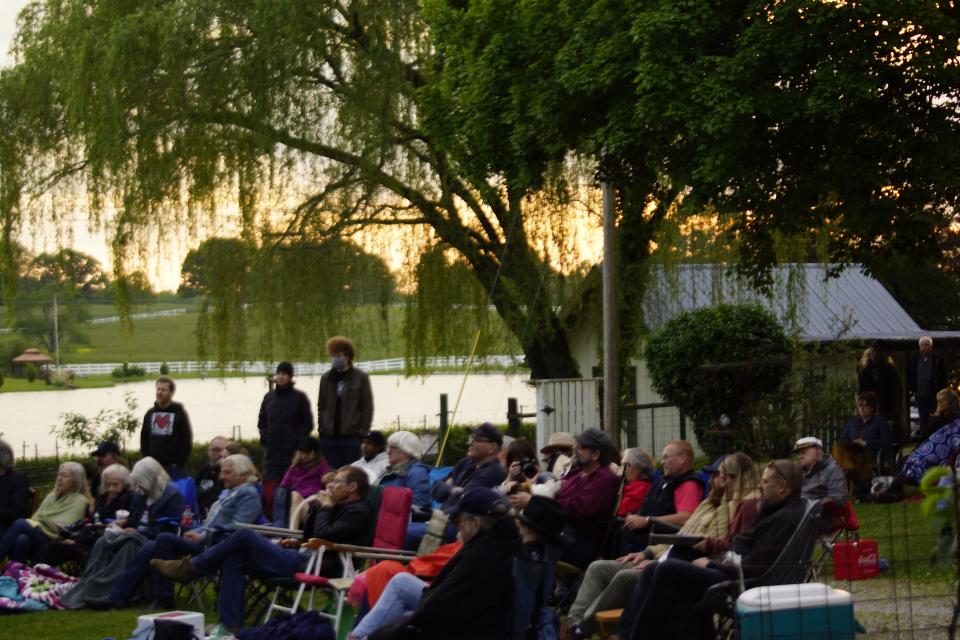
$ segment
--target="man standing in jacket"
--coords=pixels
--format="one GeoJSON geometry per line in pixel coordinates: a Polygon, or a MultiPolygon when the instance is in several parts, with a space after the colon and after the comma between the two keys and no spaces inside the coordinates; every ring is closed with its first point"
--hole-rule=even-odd
{"type": "Polygon", "coordinates": [[[275,388],[267,393],[262,401],[258,419],[258,427],[261,444],[264,448],[263,477],[263,489],[264,513],[272,514],[274,493],[277,486],[290,466],[297,446],[312,430],[313,426],[309,399],[305,393],[294,388],[293,376],[294,368],[290,362],[283,361],[278,364],[274,377],[275,388]]]}
{"type": "Polygon", "coordinates": [[[176,387],[175,382],[169,376],[163,375],[156,379],[156,403],[145,413],[141,434],[141,451],[143,457],[152,457],[162,465],[172,479],[182,478],[186,473],[186,465],[191,453],[193,441],[191,424],[187,413],[183,405],[172,400],[176,387]]]}
{"type": "Polygon", "coordinates": [[[370,431],[373,415],[373,396],[368,375],[354,367],[355,347],[350,339],[337,335],[327,341],[326,348],[332,360],[332,368],[321,377],[318,398],[318,427],[321,443],[321,448],[328,463],[334,469],[347,465],[361,457],[361,437],[370,431]]]}
{"type": "MultiPolygon", "coordinates": [[[[649,565],[643,572],[620,622],[621,637],[625,639],[652,638],[697,637],[681,627],[691,618],[692,606],[700,601],[708,588],[714,584],[737,578],[736,571],[720,558],[700,558],[692,562],[676,559],[669,559],[649,565]]],[[[761,576],[778,558],[784,546],[798,527],[805,512],[805,505],[800,496],[803,474],[798,462],[787,460],[774,460],[767,465],[761,480],[761,510],[751,530],[734,537],[732,550],[741,557],[741,566],[745,578],[761,576]]]]}
{"type": "Polygon", "coordinates": [[[918,409],[919,425],[919,436],[922,441],[930,435],[928,428],[930,415],[936,407],[936,394],[947,386],[947,368],[944,360],[940,355],[933,352],[933,339],[925,335],[918,340],[918,352],[912,355],[908,362],[907,379],[906,379],[908,391],[914,398],[918,409]]]}

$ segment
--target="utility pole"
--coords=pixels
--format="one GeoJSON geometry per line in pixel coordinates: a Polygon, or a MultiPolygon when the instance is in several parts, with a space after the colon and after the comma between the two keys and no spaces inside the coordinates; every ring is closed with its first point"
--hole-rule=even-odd
{"type": "MultiPolygon", "coordinates": [[[[617,257],[615,201],[613,187],[601,166],[601,174],[604,178],[602,183],[603,223],[603,237],[604,241],[602,279],[603,353],[603,428],[610,435],[616,449],[620,450],[620,438],[618,353],[619,335],[617,299],[617,257]]],[[[605,161],[606,151],[604,147],[601,163],[605,161]]]]}
{"type": "Polygon", "coordinates": [[[54,293],[53,300],[53,338],[55,357],[56,370],[59,371],[60,367],[59,341],[58,318],[58,298],[56,293],[54,293]]]}

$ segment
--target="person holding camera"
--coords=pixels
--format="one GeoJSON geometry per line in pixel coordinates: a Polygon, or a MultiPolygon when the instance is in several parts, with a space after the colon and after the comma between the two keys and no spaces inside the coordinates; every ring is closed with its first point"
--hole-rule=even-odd
{"type": "MultiPolygon", "coordinates": [[[[555,499],[565,510],[567,523],[573,526],[576,538],[575,544],[565,548],[561,559],[583,569],[598,555],[606,529],[606,524],[611,517],[619,488],[620,480],[610,467],[610,463],[614,461],[616,452],[609,435],[598,428],[589,428],[576,436],[575,463],[565,477],[555,499]]],[[[511,504],[517,509],[521,509],[527,505],[532,497],[531,493],[519,491],[510,495],[511,504]]]]}
{"type": "Polygon", "coordinates": [[[507,449],[506,456],[507,478],[500,486],[500,490],[503,494],[508,495],[520,491],[533,494],[533,486],[544,482],[547,478],[547,474],[541,471],[536,459],[536,452],[534,447],[528,440],[520,438],[512,442],[507,449]]]}

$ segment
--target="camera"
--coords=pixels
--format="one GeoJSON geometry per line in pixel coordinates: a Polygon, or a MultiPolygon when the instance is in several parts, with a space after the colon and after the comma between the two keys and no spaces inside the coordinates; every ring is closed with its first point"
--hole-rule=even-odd
{"type": "Polygon", "coordinates": [[[536,460],[529,458],[524,458],[519,461],[523,475],[529,479],[535,478],[539,472],[539,469],[536,463],[536,460]]]}

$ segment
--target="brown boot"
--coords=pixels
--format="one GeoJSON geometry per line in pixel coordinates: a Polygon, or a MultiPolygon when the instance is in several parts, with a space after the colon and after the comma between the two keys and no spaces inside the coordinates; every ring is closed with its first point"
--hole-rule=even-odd
{"type": "Polygon", "coordinates": [[[197,577],[198,573],[191,561],[191,556],[187,555],[177,560],[168,560],[154,559],[150,561],[150,565],[153,570],[163,576],[172,580],[185,583],[190,582],[197,577]]]}
{"type": "Polygon", "coordinates": [[[560,628],[560,634],[559,636],[560,640],[579,640],[583,638],[583,634],[580,631],[577,624],[569,620],[565,620],[560,628]]]}

